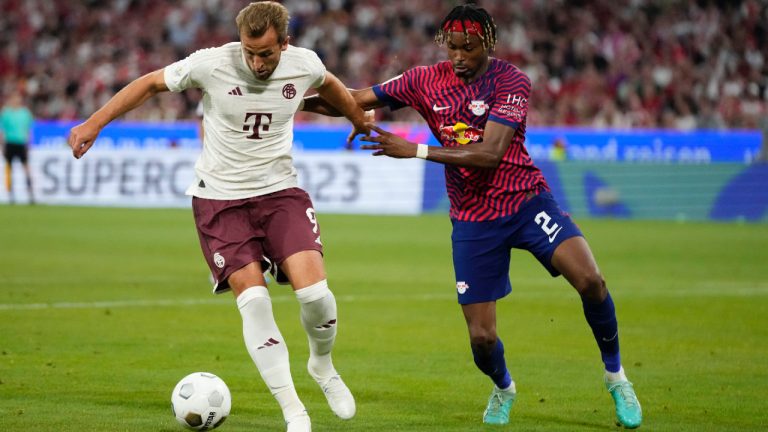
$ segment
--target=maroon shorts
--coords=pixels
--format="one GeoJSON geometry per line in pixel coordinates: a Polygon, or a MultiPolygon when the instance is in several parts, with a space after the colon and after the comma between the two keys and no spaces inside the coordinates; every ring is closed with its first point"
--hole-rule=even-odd
{"type": "MultiPolygon", "coordinates": [[[[214,293],[220,293],[229,290],[227,279],[233,272],[253,262],[272,262],[276,266],[295,253],[308,250],[316,250],[322,253],[322,245],[320,241],[320,231],[310,197],[305,191],[299,188],[292,188],[265,195],[236,200],[216,200],[194,197],[192,201],[193,212],[203,254],[215,280],[214,293]]],[[[266,269],[262,263],[262,270],[266,269]]]]}

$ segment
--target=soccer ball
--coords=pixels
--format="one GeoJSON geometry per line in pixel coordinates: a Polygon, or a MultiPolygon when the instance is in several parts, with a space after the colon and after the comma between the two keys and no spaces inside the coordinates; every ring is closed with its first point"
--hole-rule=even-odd
{"type": "Polygon", "coordinates": [[[188,429],[195,430],[211,430],[221,425],[228,416],[231,408],[231,397],[230,392],[224,381],[214,374],[203,372],[195,372],[181,379],[175,387],[171,397],[172,410],[177,421],[188,429]]]}

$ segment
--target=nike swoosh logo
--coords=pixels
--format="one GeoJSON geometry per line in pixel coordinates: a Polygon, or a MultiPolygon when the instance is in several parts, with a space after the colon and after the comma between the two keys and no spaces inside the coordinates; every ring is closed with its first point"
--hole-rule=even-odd
{"type": "Polygon", "coordinates": [[[433,111],[438,112],[451,108],[451,106],[446,106],[440,107],[435,104],[434,103],[433,108],[432,106],[433,111]]]}
{"type": "Polygon", "coordinates": [[[613,340],[618,336],[618,331],[614,336],[608,339],[607,339],[603,337],[602,340],[606,342],[609,342],[613,340]]]}
{"type": "Polygon", "coordinates": [[[562,229],[562,227],[558,228],[556,232],[549,236],[549,242],[550,244],[553,243],[553,242],[559,233],[562,229]]]}

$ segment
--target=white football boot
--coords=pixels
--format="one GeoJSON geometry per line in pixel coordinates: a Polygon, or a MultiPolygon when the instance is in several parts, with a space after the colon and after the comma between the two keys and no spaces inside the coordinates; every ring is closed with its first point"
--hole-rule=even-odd
{"type": "Polygon", "coordinates": [[[311,422],[309,417],[305,411],[300,415],[287,420],[287,432],[311,432],[311,422]]]}
{"type": "Polygon", "coordinates": [[[314,375],[310,373],[321,388],[325,396],[332,411],[340,418],[344,420],[352,419],[356,412],[356,406],[354,398],[351,392],[338,374],[324,380],[314,375]]]}

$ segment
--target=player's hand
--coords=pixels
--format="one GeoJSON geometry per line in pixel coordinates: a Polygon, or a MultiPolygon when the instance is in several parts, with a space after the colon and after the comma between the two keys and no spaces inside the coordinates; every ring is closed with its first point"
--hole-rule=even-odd
{"type": "Polygon", "coordinates": [[[93,145],[100,131],[101,130],[89,121],[87,121],[72,128],[68,138],[68,145],[72,148],[73,156],[78,159],[82,157],[93,145]]]}
{"type": "Polygon", "coordinates": [[[375,109],[371,109],[364,112],[364,125],[360,127],[355,126],[348,136],[346,142],[346,150],[353,150],[353,141],[357,135],[369,134],[370,130],[368,128],[367,124],[373,122],[375,119],[375,109]]]}
{"type": "Polygon", "coordinates": [[[373,156],[387,156],[395,158],[411,158],[416,156],[417,145],[401,137],[378,127],[375,123],[367,123],[367,126],[378,134],[377,136],[367,135],[362,137],[361,141],[376,143],[372,144],[361,145],[360,149],[367,150],[374,150],[373,156]]]}

